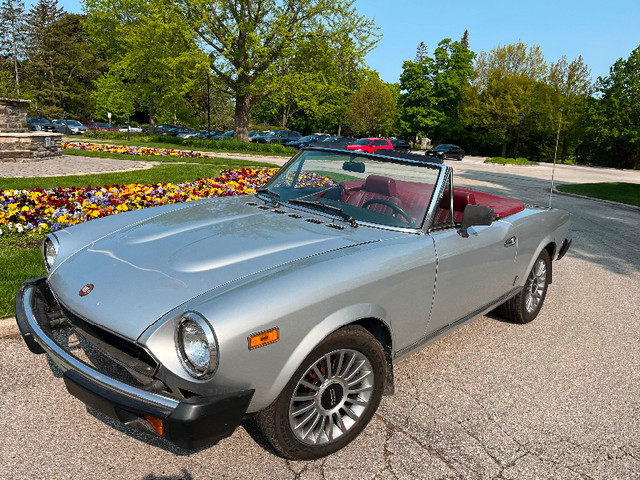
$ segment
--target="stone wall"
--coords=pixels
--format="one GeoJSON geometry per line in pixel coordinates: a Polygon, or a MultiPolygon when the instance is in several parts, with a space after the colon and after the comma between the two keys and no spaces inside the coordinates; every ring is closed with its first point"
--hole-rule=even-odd
{"type": "Polygon", "coordinates": [[[6,98],[0,98],[0,132],[9,133],[19,133],[28,131],[27,122],[27,110],[31,101],[25,100],[6,98]]]}
{"type": "Polygon", "coordinates": [[[0,133],[0,162],[28,162],[49,159],[60,156],[62,149],[61,144],[62,134],[42,132],[31,132],[27,133],[0,133]]]}

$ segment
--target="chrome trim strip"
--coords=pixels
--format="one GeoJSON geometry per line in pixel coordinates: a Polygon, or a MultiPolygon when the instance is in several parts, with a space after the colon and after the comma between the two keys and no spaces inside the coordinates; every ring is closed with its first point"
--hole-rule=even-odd
{"type": "Polygon", "coordinates": [[[35,286],[31,285],[24,290],[23,307],[28,326],[32,331],[36,340],[53,359],[55,363],[68,369],[73,370],[87,378],[91,382],[97,383],[107,389],[115,390],[124,396],[148,402],[166,408],[174,409],[181,403],[176,400],[131,386],[107,376],[98,371],[94,368],[69,354],[50,338],[40,327],[31,308],[35,286]]]}

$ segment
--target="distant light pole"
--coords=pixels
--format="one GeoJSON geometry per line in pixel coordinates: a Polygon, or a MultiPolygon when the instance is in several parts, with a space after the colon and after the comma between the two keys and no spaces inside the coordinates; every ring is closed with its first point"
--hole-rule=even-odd
{"type": "Polygon", "coordinates": [[[208,71],[207,74],[207,123],[208,129],[207,133],[207,137],[208,139],[211,133],[210,114],[210,75],[208,71]]]}
{"type": "Polygon", "coordinates": [[[522,121],[523,121],[525,117],[525,113],[521,111],[518,115],[519,123],[516,145],[515,150],[515,159],[519,158],[518,157],[518,152],[520,136],[521,127],[522,121]]]}

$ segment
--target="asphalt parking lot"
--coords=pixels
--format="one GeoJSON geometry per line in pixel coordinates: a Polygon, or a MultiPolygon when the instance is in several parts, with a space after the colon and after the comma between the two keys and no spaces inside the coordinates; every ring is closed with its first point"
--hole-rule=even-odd
{"type": "MultiPolygon", "coordinates": [[[[552,206],[570,211],[573,245],[565,258],[554,264],[553,281],[540,316],[528,325],[514,325],[491,315],[480,318],[396,365],[396,395],[384,399],[371,424],[350,446],[331,456],[314,462],[292,462],[273,454],[249,419],[233,435],[210,448],[196,451],[178,450],[156,438],[121,427],[87,408],[67,393],[62,379],[55,377],[45,356],[32,356],[20,338],[0,339],[0,380],[2,387],[0,429],[0,479],[142,479],[146,480],[235,479],[412,479],[416,478],[581,479],[640,479],[640,300],[640,210],[584,199],[554,194],[552,206]]],[[[522,199],[528,203],[548,206],[551,167],[484,166],[479,158],[467,157],[461,162],[452,162],[456,185],[522,199]]],[[[640,173],[559,165],[555,177],[556,183],[602,181],[626,181],[640,184],[640,173]]]]}

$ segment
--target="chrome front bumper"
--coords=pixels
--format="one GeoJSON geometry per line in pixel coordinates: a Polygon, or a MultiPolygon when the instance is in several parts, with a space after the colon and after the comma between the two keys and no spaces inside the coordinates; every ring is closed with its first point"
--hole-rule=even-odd
{"type": "Polygon", "coordinates": [[[64,381],[69,392],[89,406],[120,422],[151,432],[155,431],[171,442],[183,448],[198,448],[215,442],[230,435],[240,424],[255,390],[249,390],[218,396],[195,396],[183,401],[130,385],[104,374],[67,351],[54,339],[45,308],[47,303],[43,300],[43,290],[47,289],[45,277],[26,281],[16,293],[16,321],[28,347],[34,354],[47,353],[63,372],[64,381]],[[153,429],[147,417],[160,420],[162,425],[160,431],[153,429]]]}

